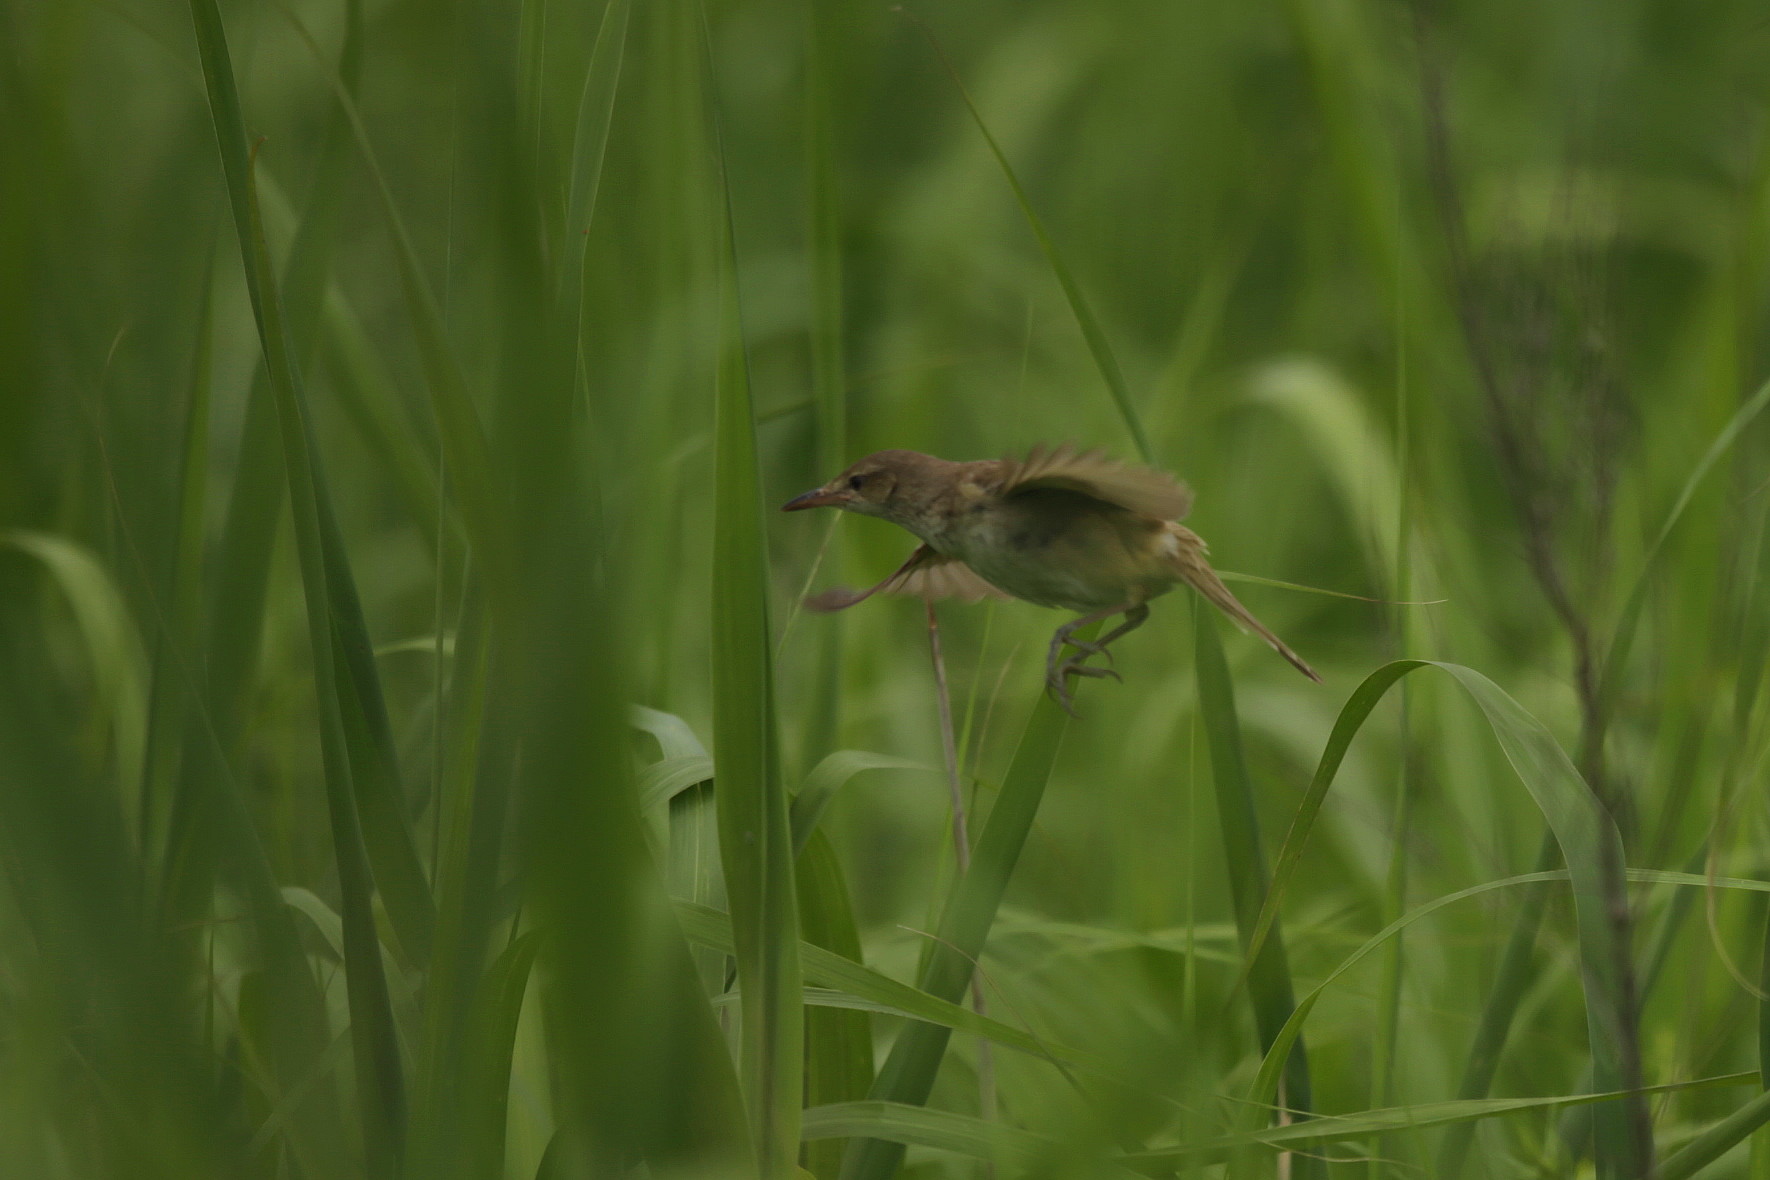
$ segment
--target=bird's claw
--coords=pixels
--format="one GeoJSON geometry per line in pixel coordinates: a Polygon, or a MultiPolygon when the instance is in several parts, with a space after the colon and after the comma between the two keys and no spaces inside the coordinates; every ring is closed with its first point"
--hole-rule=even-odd
{"type": "Polygon", "coordinates": [[[1068,678],[1072,676],[1103,679],[1109,678],[1122,683],[1122,678],[1114,669],[1090,667],[1081,662],[1093,653],[1084,651],[1059,662],[1055,662],[1048,668],[1046,690],[1071,717],[1077,717],[1068,685],[1068,678]]]}
{"type": "Polygon", "coordinates": [[[1076,718],[1080,716],[1074,708],[1073,701],[1066,684],[1063,680],[1047,677],[1046,692],[1070,717],[1076,718]]]}

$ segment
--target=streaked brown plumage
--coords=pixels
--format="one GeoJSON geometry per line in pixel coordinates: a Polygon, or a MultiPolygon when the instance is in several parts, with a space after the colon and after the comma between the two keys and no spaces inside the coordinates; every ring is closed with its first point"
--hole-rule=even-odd
{"type": "Polygon", "coordinates": [[[1183,582],[1193,587],[1244,629],[1255,632],[1312,681],[1321,677],[1236,599],[1207,563],[1205,542],[1178,522],[1190,509],[1191,491],[1168,474],[1107,459],[1102,452],[1065,447],[1034,449],[1026,458],[954,462],[911,451],[888,449],[861,459],[830,482],[785,504],[785,511],[830,506],[892,521],[917,535],[923,542],[897,571],[864,593],[836,588],[806,600],[814,610],[839,611],[879,592],[934,598],[1014,598],[1082,613],[1054,633],[1047,659],[1047,684],[1067,710],[1070,706],[1068,676],[1117,676],[1111,670],[1085,666],[1085,660],[1146,621],[1149,601],[1183,582]],[[1117,614],[1126,616],[1118,627],[1090,643],[1073,638],[1074,630],[1117,614]],[[1077,651],[1062,659],[1065,644],[1077,651]]]}

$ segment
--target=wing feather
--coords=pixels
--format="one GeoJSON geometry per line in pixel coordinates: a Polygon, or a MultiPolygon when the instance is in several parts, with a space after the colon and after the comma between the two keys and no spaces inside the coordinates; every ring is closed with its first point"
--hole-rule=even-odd
{"type": "Polygon", "coordinates": [[[876,585],[864,591],[857,591],[844,587],[836,587],[807,598],[804,604],[808,609],[820,612],[831,612],[845,609],[877,593],[918,597],[933,600],[953,598],[966,602],[975,602],[985,598],[1010,599],[1009,595],[984,580],[962,562],[923,544],[893,573],[876,585]]]}
{"type": "Polygon", "coordinates": [[[986,581],[962,561],[950,558],[943,561],[926,563],[894,580],[884,591],[889,594],[937,599],[951,598],[970,603],[990,598],[1007,600],[1012,597],[986,581]]]}
{"type": "Polygon", "coordinates": [[[1051,448],[1037,446],[1022,460],[1003,460],[1002,495],[1040,488],[1056,488],[1073,491],[1163,520],[1180,520],[1189,512],[1193,496],[1187,485],[1168,474],[1146,467],[1112,460],[1101,449],[1081,450],[1070,443],[1051,448]]]}

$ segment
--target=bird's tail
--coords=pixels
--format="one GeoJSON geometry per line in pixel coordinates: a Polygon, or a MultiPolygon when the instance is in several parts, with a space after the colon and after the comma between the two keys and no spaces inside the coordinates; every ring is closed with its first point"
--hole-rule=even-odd
{"type": "Polygon", "coordinates": [[[1299,671],[1313,681],[1320,683],[1321,678],[1313,668],[1264,625],[1236,598],[1211,567],[1205,557],[1206,547],[1202,539],[1186,527],[1170,523],[1168,529],[1175,542],[1174,559],[1177,570],[1183,579],[1245,631],[1250,631],[1259,636],[1299,671]]]}

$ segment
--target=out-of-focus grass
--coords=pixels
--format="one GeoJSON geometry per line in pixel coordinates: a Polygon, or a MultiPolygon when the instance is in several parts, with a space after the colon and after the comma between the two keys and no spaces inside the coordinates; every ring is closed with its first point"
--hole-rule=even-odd
{"type": "Polygon", "coordinates": [[[1604,1175],[1770,1177],[1764,1098],[1766,643],[1770,26],[1743,0],[1700,7],[994,2],[921,13],[957,78],[912,19],[855,3],[467,5],[11,0],[0,15],[0,1153],[5,1176],[433,1176],[986,1175],[1604,1175]],[[1198,490],[1196,525],[1255,610],[1328,676],[1322,688],[1171,596],[1069,722],[1039,696],[1042,646],[1059,616],[1024,605],[940,609],[979,833],[971,873],[954,880],[919,603],[786,619],[820,551],[819,585],[882,575],[912,543],[889,526],[765,512],[865,451],[900,446],[971,458],[1068,438],[1147,454],[1198,490]],[[994,1043],[994,1121],[978,1107],[976,1037],[994,1043]],[[1408,608],[1295,592],[1259,579],[1413,602],[1408,608]],[[1293,1036],[1307,1030],[1308,1073],[1277,1084],[1293,1036]],[[1646,1095],[1581,1102],[1639,1076],[1646,1095]],[[961,1006],[975,969],[989,1016],[961,1006]]]}

